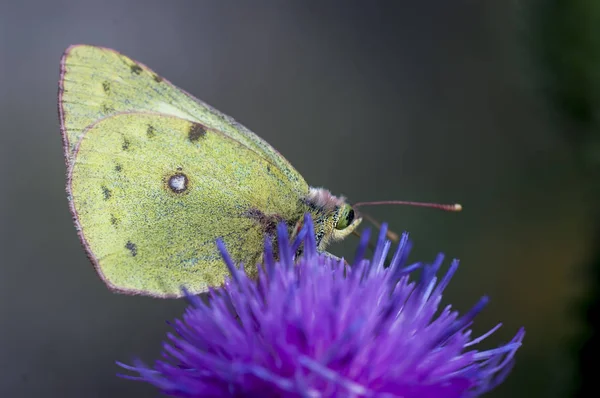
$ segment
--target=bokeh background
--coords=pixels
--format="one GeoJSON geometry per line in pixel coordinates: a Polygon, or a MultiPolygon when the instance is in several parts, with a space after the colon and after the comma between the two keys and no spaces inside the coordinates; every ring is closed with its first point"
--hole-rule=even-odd
{"type": "MultiPolygon", "coordinates": [[[[430,260],[441,250],[462,263],[444,299],[464,312],[484,294],[491,295],[491,304],[476,320],[475,331],[484,332],[501,320],[505,326],[482,345],[489,348],[509,339],[523,325],[528,331],[511,376],[490,397],[572,397],[584,381],[578,351],[590,335],[584,309],[594,300],[592,264],[598,249],[598,178],[594,138],[598,92],[586,77],[590,70],[576,67],[582,55],[571,65],[561,51],[579,41],[567,31],[596,20],[572,18],[562,25],[547,22],[568,15],[559,10],[584,1],[540,1],[524,6],[524,2],[451,0],[425,1],[162,1],[154,0],[88,1],[38,1],[0,2],[0,397],[146,397],[158,395],[151,387],[117,378],[115,360],[129,362],[137,356],[149,362],[156,358],[169,321],[182,313],[185,302],[114,295],[99,281],[80,246],[67,208],[63,159],[56,104],[59,58],[69,44],[84,43],[112,47],[147,65],[171,81],[246,125],[284,154],[313,186],[324,186],[355,201],[396,199],[462,203],[465,211],[457,214],[407,207],[373,208],[372,215],[388,222],[394,231],[409,231],[415,243],[414,260],[430,260]],[[571,106],[561,87],[578,87],[590,107],[571,106]]],[[[358,241],[353,237],[331,249],[336,254],[350,256],[358,241]]],[[[580,16],[591,16],[580,6],[580,16]]]]}

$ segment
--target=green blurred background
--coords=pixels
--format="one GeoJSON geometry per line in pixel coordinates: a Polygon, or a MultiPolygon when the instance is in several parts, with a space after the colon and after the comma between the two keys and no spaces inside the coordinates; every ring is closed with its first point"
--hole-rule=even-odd
{"type": "MultiPolygon", "coordinates": [[[[486,293],[492,302],[476,321],[475,332],[484,332],[501,320],[505,326],[481,346],[491,347],[510,338],[523,325],[528,331],[511,376],[490,397],[571,397],[584,380],[577,352],[590,334],[584,311],[594,300],[593,258],[599,258],[598,175],[598,115],[600,38],[592,1],[480,1],[458,0],[416,1],[141,1],[0,1],[0,367],[0,397],[145,397],[158,395],[151,387],[117,378],[115,360],[130,362],[136,355],[149,362],[158,356],[167,321],[179,316],[186,303],[111,294],[99,280],[79,244],[67,207],[63,161],[56,102],[59,58],[69,44],[85,43],[112,47],[152,68],[166,78],[246,125],[277,148],[315,186],[324,186],[355,201],[394,199],[463,203],[465,211],[455,214],[408,207],[374,208],[371,213],[398,231],[409,231],[415,244],[413,259],[432,260],[439,250],[460,259],[462,264],[444,299],[464,312],[486,293]]],[[[351,256],[358,239],[352,238],[331,248],[335,254],[351,256]]]]}

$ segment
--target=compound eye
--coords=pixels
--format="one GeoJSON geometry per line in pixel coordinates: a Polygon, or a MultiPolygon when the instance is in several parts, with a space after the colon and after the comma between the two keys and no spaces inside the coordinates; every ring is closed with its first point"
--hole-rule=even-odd
{"type": "Polygon", "coordinates": [[[355,217],[355,213],[351,206],[346,204],[340,210],[340,214],[337,222],[335,228],[338,230],[343,230],[353,223],[355,217]]]}

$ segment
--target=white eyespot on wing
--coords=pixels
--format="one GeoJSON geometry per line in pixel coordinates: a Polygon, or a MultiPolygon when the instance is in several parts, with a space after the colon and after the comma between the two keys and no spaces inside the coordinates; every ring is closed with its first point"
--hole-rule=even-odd
{"type": "Polygon", "coordinates": [[[175,193],[180,193],[184,192],[187,188],[188,180],[186,175],[181,173],[179,173],[170,177],[168,181],[169,188],[175,193]]]}

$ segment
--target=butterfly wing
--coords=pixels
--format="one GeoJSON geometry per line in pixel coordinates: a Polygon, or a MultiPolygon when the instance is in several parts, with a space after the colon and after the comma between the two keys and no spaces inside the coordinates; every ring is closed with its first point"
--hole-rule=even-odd
{"type": "Polygon", "coordinates": [[[185,286],[193,293],[203,292],[210,286],[220,286],[228,272],[216,248],[215,240],[221,236],[234,260],[244,262],[250,270],[259,259],[265,233],[272,233],[278,221],[285,221],[293,226],[307,210],[300,199],[308,193],[308,185],[290,184],[288,177],[268,159],[230,136],[192,121],[168,115],[137,113],[121,113],[100,120],[82,133],[73,152],[68,185],[71,209],[83,243],[99,274],[111,288],[120,292],[166,297],[181,297],[180,287],[185,286]]]}
{"type": "Polygon", "coordinates": [[[300,190],[305,183],[299,174],[283,156],[266,142],[230,117],[225,115],[170,83],[147,67],[111,49],[86,45],[76,45],[68,48],[61,60],[61,77],[59,85],[59,109],[65,156],[68,165],[72,162],[75,148],[87,127],[102,118],[128,111],[139,112],[152,112],[170,115],[200,123],[209,128],[218,130],[264,156],[286,175],[291,184],[297,184],[300,190]]]}

